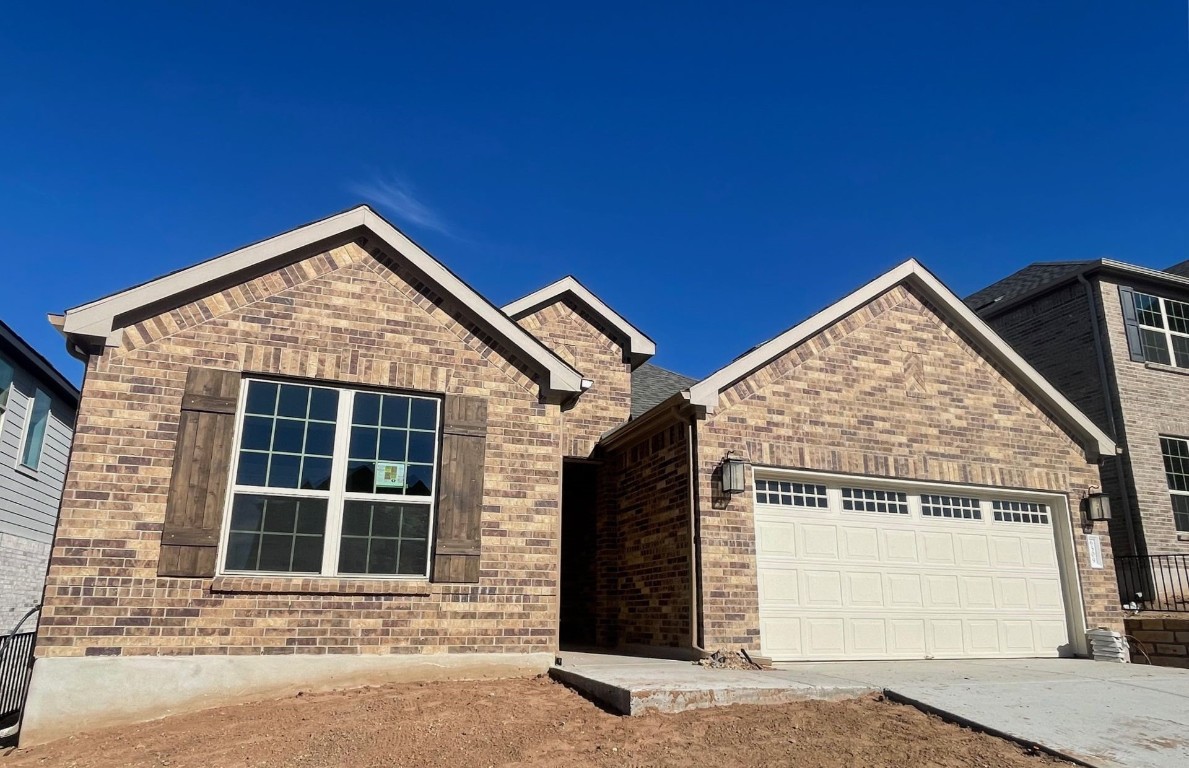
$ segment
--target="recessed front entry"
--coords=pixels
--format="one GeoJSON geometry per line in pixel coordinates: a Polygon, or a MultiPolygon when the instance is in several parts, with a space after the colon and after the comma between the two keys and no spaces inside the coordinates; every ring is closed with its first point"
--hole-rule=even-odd
{"type": "Polygon", "coordinates": [[[762,651],[777,660],[1052,657],[1072,653],[1069,614],[1054,523],[1060,497],[1030,496],[1008,491],[892,483],[873,478],[803,475],[755,470],[755,512],[762,651]]]}
{"type": "Polygon", "coordinates": [[[596,513],[598,464],[567,460],[563,466],[561,567],[559,633],[560,642],[571,647],[583,647],[595,644],[596,612],[596,513]]]}

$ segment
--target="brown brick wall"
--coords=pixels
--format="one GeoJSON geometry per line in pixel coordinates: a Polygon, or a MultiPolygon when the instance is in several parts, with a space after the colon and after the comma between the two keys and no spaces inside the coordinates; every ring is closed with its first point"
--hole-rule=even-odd
{"type": "Polygon", "coordinates": [[[640,645],[689,648],[691,637],[691,589],[688,425],[671,422],[609,451],[602,468],[603,484],[600,498],[598,639],[606,646],[640,645]]]}
{"type": "Polygon", "coordinates": [[[536,384],[507,351],[490,348],[452,300],[421,284],[403,265],[351,243],[129,327],[123,345],[90,359],[47,588],[38,656],[178,654],[399,653],[549,650],[555,648],[561,415],[557,406],[539,404],[536,384]],[[374,582],[330,580],[313,588],[297,579],[175,579],[155,576],[182,389],[188,367],[197,365],[406,389],[485,396],[489,403],[480,584],[472,585],[407,584],[379,595],[374,582]]]}
{"type": "Polygon", "coordinates": [[[1161,618],[1149,618],[1145,616],[1129,617],[1125,620],[1126,634],[1130,636],[1131,658],[1134,663],[1150,663],[1156,666],[1176,667],[1189,669],[1189,617],[1172,618],[1168,616],[1161,618]]]}
{"type": "Polygon", "coordinates": [[[564,455],[588,458],[602,434],[622,424],[629,417],[631,405],[631,372],[620,341],[597,318],[567,296],[518,320],[519,324],[595,384],[564,415],[564,455]]]}
{"type": "MultiPolygon", "coordinates": [[[[1189,438],[1189,370],[1163,367],[1130,360],[1117,283],[1102,278],[1099,282],[1104,319],[1108,329],[1107,339],[1121,418],[1121,429],[1134,490],[1133,501],[1137,517],[1142,521],[1142,534],[1148,553],[1189,553],[1189,534],[1177,535],[1159,441],[1160,434],[1189,438]]],[[[1135,289],[1174,299],[1189,300],[1189,295],[1172,295],[1168,289],[1132,284],[1135,289]]]]}
{"type": "MultiPolygon", "coordinates": [[[[758,604],[751,488],[727,502],[717,497],[713,473],[728,449],[740,452],[756,464],[835,472],[1057,492],[1069,495],[1074,531],[1081,531],[1077,500],[1088,486],[1099,481],[1097,466],[1087,465],[1079,446],[926,303],[900,285],[723,392],[716,412],[700,425],[698,435],[698,475],[702,546],[705,647],[742,646],[758,649],[758,604]]],[[[1106,569],[1091,569],[1080,536],[1075,547],[1089,626],[1122,627],[1108,539],[1103,541],[1106,569]]]]}

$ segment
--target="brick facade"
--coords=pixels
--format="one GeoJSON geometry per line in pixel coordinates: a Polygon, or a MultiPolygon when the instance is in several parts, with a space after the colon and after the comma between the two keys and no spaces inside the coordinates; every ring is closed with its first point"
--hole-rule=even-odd
{"type": "Polygon", "coordinates": [[[123,344],[90,359],[48,583],[37,656],[348,654],[544,651],[556,648],[561,416],[559,406],[540,404],[533,376],[480,329],[469,324],[460,308],[419,281],[403,263],[349,243],[126,328],[123,344]],[[198,579],[157,578],[156,570],[183,384],[190,365],[442,393],[480,395],[487,398],[489,415],[483,502],[481,580],[475,585],[361,581],[252,578],[198,579]]]}
{"type": "Polygon", "coordinates": [[[690,647],[692,606],[688,424],[670,423],[609,450],[603,465],[598,538],[598,640],[606,646],[690,647]]]}
{"type": "Polygon", "coordinates": [[[1149,663],[1156,666],[1165,666],[1189,669],[1189,617],[1149,617],[1145,615],[1141,617],[1128,617],[1125,622],[1131,650],[1131,659],[1133,663],[1149,663]]]}
{"type": "MultiPolygon", "coordinates": [[[[1087,464],[1079,445],[978,352],[975,346],[908,288],[900,285],[723,391],[717,410],[699,425],[697,438],[704,647],[759,647],[757,575],[751,488],[727,502],[717,493],[714,471],[728,450],[741,453],[754,464],[885,477],[1056,492],[1068,495],[1074,530],[1080,530],[1079,499],[1088,486],[1099,482],[1098,467],[1087,464]]],[[[1105,569],[1091,569],[1083,543],[1075,548],[1088,625],[1122,628],[1108,539],[1103,541],[1105,569]]]]}
{"type": "Polygon", "coordinates": [[[568,456],[588,457],[602,435],[627,420],[631,407],[631,369],[620,341],[600,320],[567,295],[518,320],[519,324],[594,383],[573,406],[565,409],[563,453],[568,456]]]}

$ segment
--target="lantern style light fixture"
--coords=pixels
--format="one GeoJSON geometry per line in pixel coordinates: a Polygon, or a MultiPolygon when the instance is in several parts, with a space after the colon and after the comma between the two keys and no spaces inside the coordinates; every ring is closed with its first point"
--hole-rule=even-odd
{"type": "Polygon", "coordinates": [[[1091,486],[1091,490],[1087,492],[1084,501],[1084,512],[1088,522],[1110,521],[1111,517],[1110,500],[1106,494],[1098,490],[1096,486],[1091,486]]]}
{"type": "Polygon", "coordinates": [[[744,471],[746,461],[738,456],[734,456],[729,451],[721,462],[721,488],[724,495],[730,496],[745,491],[744,471]]]}

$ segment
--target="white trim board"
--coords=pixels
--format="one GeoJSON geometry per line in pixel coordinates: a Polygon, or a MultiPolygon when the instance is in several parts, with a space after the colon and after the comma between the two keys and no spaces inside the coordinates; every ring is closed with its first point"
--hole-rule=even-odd
{"type": "Polygon", "coordinates": [[[627,352],[631,355],[633,366],[638,366],[656,353],[655,342],[613,310],[572,276],[567,276],[555,282],[504,306],[503,312],[514,319],[519,319],[569,294],[585,304],[624,337],[627,341],[627,352]]]}
{"type": "Polygon", "coordinates": [[[482,323],[494,331],[526,356],[526,361],[547,375],[541,389],[568,395],[582,393],[582,375],[566,363],[404,234],[366,205],[362,205],[126,290],[68,310],[62,317],[50,320],[68,339],[88,339],[110,346],[118,345],[122,337],[122,327],[117,319],[137,310],[176,299],[233,275],[251,270],[322,243],[344,237],[358,231],[378,240],[390,253],[406,260],[430,281],[461,302],[482,323]]]}
{"type": "Polygon", "coordinates": [[[907,284],[920,292],[959,327],[982,345],[983,352],[1013,375],[1019,384],[1036,398],[1059,421],[1082,438],[1082,444],[1089,460],[1096,461],[1101,456],[1116,455],[1119,451],[1114,442],[1018,354],[972,310],[935,276],[914,259],[910,259],[804,321],[756,348],[692,386],[688,391],[691,404],[712,410],[716,408],[722,391],[804,341],[831,326],[899,284],[907,284]]]}

